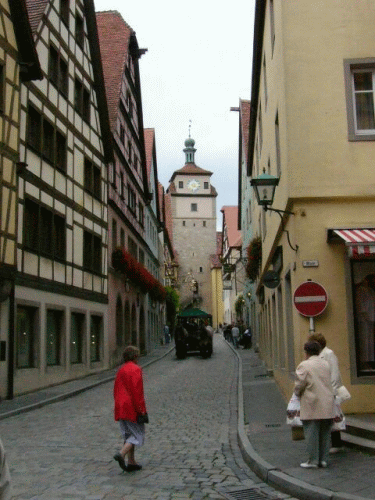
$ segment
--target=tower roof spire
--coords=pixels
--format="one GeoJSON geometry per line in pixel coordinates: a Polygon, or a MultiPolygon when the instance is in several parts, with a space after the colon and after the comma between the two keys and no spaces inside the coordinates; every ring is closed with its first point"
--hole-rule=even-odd
{"type": "Polygon", "coordinates": [[[194,147],[195,143],[194,139],[191,138],[191,120],[189,120],[189,135],[188,139],[185,140],[185,149],[183,150],[185,154],[185,162],[188,163],[195,163],[194,157],[196,150],[194,147]]]}

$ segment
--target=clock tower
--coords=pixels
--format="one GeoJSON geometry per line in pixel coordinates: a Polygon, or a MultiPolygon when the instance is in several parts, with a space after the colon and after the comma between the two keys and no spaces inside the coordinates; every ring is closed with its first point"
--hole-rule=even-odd
{"type": "Polygon", "coordinates": [[[180,301],[182,308],[196,307],[212,314],[212,294],[210,256],[216,253],[216,201],[217,193],[211,182],[212,172],[202,169],[195,164],[195,142],[190,136],[185,142],[185,165],[180,169],[175,171],[170,180],[167,192],[171,198],[173,235],[173,244],[178,254],[179,272],[179,287],[180,301]]]}

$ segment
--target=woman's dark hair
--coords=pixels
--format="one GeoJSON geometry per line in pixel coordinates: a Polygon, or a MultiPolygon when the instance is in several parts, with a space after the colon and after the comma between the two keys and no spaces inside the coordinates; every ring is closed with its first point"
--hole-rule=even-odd
{"type": "Polygon", "coordinates": [[[139,355],[139,350],[137,347],[129,345],[129,346],[126,347],[123,352],[123,361],[125,362],[132,361],[138,357],[139,355]]]}
{"type": "Polygon", "coordinates": [[[319,355],[319,354],[321,351],[321,346],[318,342],[314,341],[309,341],[304,344],[304,350],[307,354],[311,356],[314,355],[319,355]]]}
{"type": "Polygon", "coordinates": [[[310,335],[308,340],[310,341],[314,341],[319,343],[321,347],[321,349],[324,349],[326,346],[326,340],[324,336],[320,333],[315,333],[310,335]]]}

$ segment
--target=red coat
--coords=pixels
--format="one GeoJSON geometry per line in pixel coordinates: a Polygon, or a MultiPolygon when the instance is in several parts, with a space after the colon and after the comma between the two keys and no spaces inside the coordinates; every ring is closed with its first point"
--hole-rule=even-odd
{"type": "Polygon", "coordinates": [[[116,421],[121,420],[125,420],[133,422],[137,422],[137,416],[147,412],[144,397],[143,381],[141,368],[131,360],[121,366],[117,373],[114,386],[114,416],[116,421]]]}

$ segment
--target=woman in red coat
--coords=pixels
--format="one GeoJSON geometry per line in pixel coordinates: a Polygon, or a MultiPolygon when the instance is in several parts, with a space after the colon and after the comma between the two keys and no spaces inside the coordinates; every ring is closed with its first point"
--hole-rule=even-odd
{"type": "Polygon", "coordinates": [[[133,346],[129,346],[124,349],[123,358],[124,363],[118,371],[116,377],[114,385],[114,414],[115,420],[119,422],[124,441],[124,444],[119,452],[113,456],[123,470],[129,472],[139,470],[143,467],[136,463],[134,454],[135,446],[142,446],[144,442],[144,438],[145,432],[144,423],[139,423],[140,416],[146,416],[147,412],[144,397],[142,370],[137,364],[139,354],[139,350],[133,346]],[[126,466],[125,459],[128,455],[128,463],[126,466]]]}

